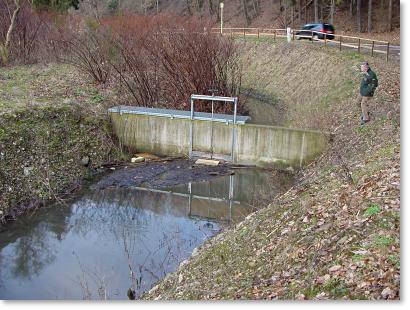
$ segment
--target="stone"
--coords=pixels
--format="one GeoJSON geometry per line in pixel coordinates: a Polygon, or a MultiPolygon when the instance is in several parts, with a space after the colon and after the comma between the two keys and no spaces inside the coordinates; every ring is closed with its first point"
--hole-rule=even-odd
{"type": "Polygon", "coordinates": [[[90,162],[90,160],[89,156],[84,156],[83,158],[82,156],[81,163],[83,166],[88,166],[90,162]]]}
{"type": "Polygon", "coordinates": [[[330,269],[329,267],[329,272],[335,272],[339,271],[342,267],[341,265],[336,265],[332,266],[330,269]]]}
{"type": "Polygon", "coordinates": [[[197,165],[203,165],[214,166],[218,166],[220,161],[215,160],[199,159],[194,163],[197,165]]]}
{"type": "Polygon", "coordinates": [[[178,278],[178,284],[181,284],[183,280],[183,276],[181,273],[178,278]]]}
{"type": "Polygon", "coordinates": [[[391,299],[395,297],[395,292],[388,287],[387,287],[385,288],[384,288],[381,294],[382,294],[383,299],[391,299]]]}
{"type": "Polygon", "coordinates": [[[192,253],[192,257],[193,257],[197,256],[199,251],[198,252],[198,248],[195,248],[192,253]]]}
{"type": "Polygon", "coordinates": [[[157,291],[159,287],[160,286],[156,285],[150,289],[148,293],[151,294],[152,294],[156,291],[157,291]]]}
{"type": "Polygon", "coordinates": [[[145,160],[145,158],[141,156],[137,157],[135,157],[131,158],[131,163],[135,163],[144,162],[145,160]]]}
{"type": "Polygon", "coordinates": [[[25,167],[23,168],[23,172],[25,176],[29,176],[31,171],[34,169],[31,165],[30,167],[25,167]]]}

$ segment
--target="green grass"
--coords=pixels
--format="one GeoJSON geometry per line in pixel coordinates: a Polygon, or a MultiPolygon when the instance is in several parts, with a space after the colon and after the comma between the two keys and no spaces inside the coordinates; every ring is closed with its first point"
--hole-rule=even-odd
{"type": "Polygon", "coordinates": [[[369,207],[364,211],[363,216],[364,217],[370,217],[377,214],[383,210],[379,207],[380,206],[374,203],[371,203],[369,207]]]}
{"type": "Polygon", "coordinates": [[[374,241],[373,244],[374,247],[382,248],[391,246],[394,242],[394,238],[390,236],[377,236],[374,241]]]}

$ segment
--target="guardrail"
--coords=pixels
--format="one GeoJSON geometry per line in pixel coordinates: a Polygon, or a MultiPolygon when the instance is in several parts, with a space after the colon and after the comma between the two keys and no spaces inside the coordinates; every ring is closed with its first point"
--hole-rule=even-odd
{"type": "MultiPolygon", "coordinates": [[[[291,29],[290,38],[291,40],[302,39],[309,39],[312,43],[316,41],[322,42],[326,45],[338,45],[341,52],[342,47],[349,47],[357,50],[358,54],[362,54],[364,50],[368,50],[373,58],[375,53],[384,54],[386,55],[386,60],[389,61],[390,51],[390,42],[359,37],[332,34],[309,30],[295,29],[291,29]]],[[[288,38],[287,29],[256,28],[223,28],[222,35],[234,37],[234,36],[248,37],[273,37],[274,41],[278,38],[288,38]]],[[[212,33],[217,33],[221,34],[220,28],[212,28],[212,33]]]]}

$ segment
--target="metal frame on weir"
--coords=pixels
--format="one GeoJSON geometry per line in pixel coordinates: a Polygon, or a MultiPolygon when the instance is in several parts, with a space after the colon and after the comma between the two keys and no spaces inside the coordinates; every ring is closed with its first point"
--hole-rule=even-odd
{"type": "Polygon", "coordinates": [[[192,120],[194,120],[194,100],[204,100],[212,102],[211,121],[211,159],[213,156],[213,134],[214,110],[214,101],[222,102],[227,103],[232,103],[234,106],[234,112],[232,122],[233,122],[232,133],[231,156],[231,162],[233,163],[235,162],[234,155],[234,148],[236,137],[236,133],[237,113],[237,107],[238,97],[228,97],[209,95],[203,95],[191,94],[191,113],[190,117],[191,121],[190,128],[190,141],[189,154],[189,158],[193,158],[193,124],[192,120]]]}

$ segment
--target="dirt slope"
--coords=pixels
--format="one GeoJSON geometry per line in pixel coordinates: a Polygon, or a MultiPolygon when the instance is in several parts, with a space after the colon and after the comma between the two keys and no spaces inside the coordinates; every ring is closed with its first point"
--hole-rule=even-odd
{"type": "MultiPolygon", "coordinates": [[[[277,93],[283,103],[289,105],[293,102],[308,103],[314,116],[314,104],[318,102],[330,121],[322,122],[318,120],[316,126],[334,133],[334,139],[329,151],[300,173],[300,181],[296,187],[274,200],[270,206],[251,215],[243,222],[206,243],[191,260],[182,264],[176,273],[170,275],[145,295],[144,299],[394,299],[400,298],[400,93],[400,64],[379,59],[371,59],[371,65],[379,77],[380,83],[372,110],[372,121],[364,127],[358,126],[360,113],[355,101],[359,82],[356,66],[361,59],[351,54],[340,53],[330,50],[316,51],[316,47],[306,44],[300,55],[287,46],[245,46],[247,61],[254,66],[254,80],[259,78],[261,88],[277,93]],[[314,82],[309,86],[302,78],[308,73],[319,79],[326,78],[324,84],[314,82]],[[312,89],[308,98],[301,99],[294,88],[312,89]],[[327,60],[324,56],[328,51],[330,64],[312,68],[313,63],[327,60]],[[271,74],[263,75],[261,68],[271,70],[271,74]],[[302,71],[299,75],[291,72],[294,67],[302,71]],[[309,55],[314,60],[307,60],[305,55],[309,55]],[[282,88],[286,89],[285,93],[277,92],[282,88]],[[315,94],[314,89],[324,90],[315,94]],[[322,106],[323,99],[327,104],[322,106]]],[[[305,115],[296,116],[288,121],[290,125],[302,122],[305,115]]]]}

